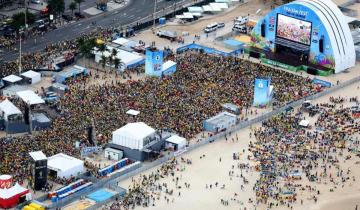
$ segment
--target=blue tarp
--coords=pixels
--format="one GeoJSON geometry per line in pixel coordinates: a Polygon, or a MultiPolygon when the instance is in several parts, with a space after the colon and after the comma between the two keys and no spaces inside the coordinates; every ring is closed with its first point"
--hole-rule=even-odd
{"type": "Polygon", "coordinates": [[[197,49],[198,50],[204,50],[205,53],[209,54],[213,54],[225,56],[236,56],[237,54],[241,54],[243,51],[243,49],[238,49],[233,51],[229,53],[218,50],[217,50],[213,48],[208,47],[196,44],[193,43],[193,44],[186,45],[178,48],[177,51],[177,53],[180,53],[187,50],[197,49]]]}
{"type": "Polygon", "coordinates": [[[326,81],[314,78],[312,81],[314,84],[319,84],[325,87],[330,87],[333,85],[331,83],[326,81]]]}
{"type": "Polygon", "coordinates": [[[94,192],[86,196],[88,198],[97,202],[101,202],[107,200],[113,196],[115,194],[104,189],[100,189],[100,190],[94,192]]]}
{"type": "Polygon", "coordinates": [[[244,47],[244,43],[241,42],[233,39],[229,39],[225,41],[224,40],[224,44],[234,49],[239,49],[244,47]]]}

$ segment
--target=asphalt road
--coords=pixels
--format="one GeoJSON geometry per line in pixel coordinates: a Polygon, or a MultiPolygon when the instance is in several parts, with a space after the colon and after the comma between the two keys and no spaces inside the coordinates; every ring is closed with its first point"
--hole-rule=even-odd
{"type": "MultiPolygon", "coordinates": [[[[39,51],[44,49],[47,45],[61,41],[73,39],[80,36],[81,34],[90,32],[96,29],[97,26],[105,27],[116,26],[124,25],[132,23],[153,13],[154,7],[154,0],[131,0],[126,6],[117,10],[109,12],[104,13],[100,15],[84,19],[80,21],[73,23],[61,28],[51,31],[47,33],[42,37],[37,37],[36,40],[32,39],[25,40],[22,44],[22,52],[27,53],[39,51]],[[96,21],[96,26],[92,26],[92,21],[96,21]]],[[[157,7],[157,11],[161,11],[164,8],[168,7],[174,4],[174,1],[179,2],[182,0],[165,1],[167,0],[158,0],[157,7]]],[[[9,52],[5,52],[1,55],[1,59],[5,61],[13,60],[19,55],[18,51],[13,51],[9,52]]]]}

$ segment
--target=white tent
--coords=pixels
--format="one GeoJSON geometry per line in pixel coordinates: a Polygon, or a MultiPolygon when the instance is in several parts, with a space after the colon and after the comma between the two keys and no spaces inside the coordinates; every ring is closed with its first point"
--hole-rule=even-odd
{"type": "Polygon", "coordinates": [[[47,159],[46,155],[41,151],[37,151],[33,152],[30,152],[29,154],[34,161],[45,160],[47,159]]]}
{"type": "Polygon", "coordinates": [[[13,103],[6,99],[7,100],[2,101],[0,104],[0,112],[1,110],[4,114],[4,118],[7,122],[9,116],[14,115],[22,115],[22,113],[13,103]]]}
{"type": "Polygon", "coordinates": [[[28,192],[28,189],[25,188],[21,186],[20,186],[17,182],[14,186],[8,189],[1,189],[0,187],[0,199],[8,199],[20,194],[22,194],[28,192]]]}
{"type": "Polygon", "coordinates": [[[200,13],[192,12],[191,14],[193,15],[191,16],[200,17],[202,16],[202,13],[200,13]]]}
{"type": "Polygon", "coordinates": [[[214,8],[214,7],[217,8],[215,7],[222,9],[227,9],[228,8],[228,4],[226,3],[210,3],[210,6],[214,8]]]}
{"type": "Polygon", "coordinates": [[[16,93],[24,102],[30,105],[41,104],[45,103],[45,101],[33,91],[31,90],[24,90],[26,91],[21,91],[16,93]]]}
{"type": "Polygon", "coordinates": [[[188,11],[191,13],[202,13],[203,11],[202,7],[188,7],[188,11]]]}
{"type": "Polygon", "coordinates": [[[128,124],[113,132],[112,143],[122,146],[130,148],[139,150],[143,149],[146,144],[144,144],[144,140],[151,136],[155,134],[155,130],[146,124],[142,122],[137,122],[135,123],[128,123],[128,124]]]}
{"type": "Polygon", "coordinates": [[[31,82],[30,80],[31,84],[33,84],[37,83],[41,81],[41,74],[37,72],[30,70],[21,74],[22,76],[31,80],[31,82]]]}
{"type": "Polygon", "coordinates": [[[215,4],[211,4],[209,5],[212,9],[210,10],[213,12],[221,12],[222,10],[222,9],[219,5],[215,4]]]}
{"type": "Polygon", "coordinates": [[[194,18],[195,17],[191,14],[193,13],[185,12],[183,14],[185,18],[190,19],[194,18]]]}
{"type": "Polygon", "coordinates": [[[84,168],[84,163],[83,161],[67,155],[62,153],[60,153],[55,155],[48,158],[48,162],[47,164],[49,169],[57,172],[57,176],[58,178],[62,178],[63,177],[68,178],[72,176],[76,176],[80,173],[82,173],[85,171],[84,168]]]}
{"type": "Polygon", "coordinates": [[[169,60],[165,62],[162,67],[162,71],[164,71],[173,66],[176,65],[176,62],[169,60]]]}
{"type": "Polygon", "coordinates": [[[177,150],[180,150],[185,148],[186,146],[186,139],[177,135],[174,135],[172,136],[167,139],[166,138],[166,142],[168,142],[172,144],[177,145],[177,150]]]}
{"type": "Polygon", "coordinates": [[[307,127],[309,125],[309,121],[307,120],[301,120],[299,124],[300,126],[307,127]]]}
{"type": "Polygon", "coordinates": [[[123,45],[127,43],[128,41],[129,43],[129,40],[124,38],[119,38],[112,41],[112,42],[119,45],[123,45]]]}
{"type": "Polygon", "coordinates": [[[22,78],[18,76],[12,74],[12,75],[7,76],[3,78],[3,82],[4,81],[11,83],[15,83],[18,82],[22,80],[22,78]]]}
{"type": "Polygon", "coordinates": [[[141,112],[136,110],[131,109],[127,111],[126,114],[132,115],[135,116],[136,116],[141,112]]]}
{"type": "Polygon", "coordinates": [[[95,48],[93,52],[95,55],[95,62],[99,63],[101,59],[102,55],[103,55],[108,58],[109,56],[110,58],[113,49],[117,49],[117,53],[116,57],[120,59],[123,62],[124,66],[123,65],[121,70],[122,70],[126,67],[143,61],[144,59],[144,57],[139,54],[135,52],[130,52],[117,48],[111,46],[107,46],[107,51],[103,52],[104,53],[100,52],[95,48]]]}
{"type": "Polygon", "coordinates": [[[212,12],[213,11],[212,7],[208,5],[203,5],[205,6],[202,6],[203,11],[206,12],[212,12]]]}

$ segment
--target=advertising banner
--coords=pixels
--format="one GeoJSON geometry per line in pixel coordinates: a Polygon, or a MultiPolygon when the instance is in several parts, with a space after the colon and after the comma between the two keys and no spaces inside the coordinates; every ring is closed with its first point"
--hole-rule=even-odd
{"type": "Polygon", "coordinates": [[[256,106],[265,106],[269,103],[271,98],[270,95],[270,79],[255,79],[254,92],[254,98],[253,105],[256,106]]]}
{"type": "Polygon", "coordinates": [[[149,75],[153,76],[157,75],[157,72],[159,72],[162,70],[163,60],[163,51],[157,51],[147,50],[146,52],[145,71],[146,74],[149,75]]]}

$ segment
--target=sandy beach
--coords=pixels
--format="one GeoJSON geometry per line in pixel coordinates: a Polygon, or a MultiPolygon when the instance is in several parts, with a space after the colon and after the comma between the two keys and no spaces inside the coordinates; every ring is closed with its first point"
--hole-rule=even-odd
{"type": "MultiPolygon", "coordinates": [[[[155,202],[155,206],[145,207],[141,207],[137,206],[136,209],[155,209],[159,210],[172,209],[186,209],[193,210],[206,209],[210,210],[227,209],[267,209],[267,205],[259,205],[255,207],[254,202],[248,202],[255,200],[255,193],[253,187],[259,176],[259,172],[254,169],[256,163],[247,157],[252,154],[248,151],[248,145],[250,141],[255,141],[254,137],[250,137],[251,128],[247,128],[234,133],[227,140],[223,139],[200,148],[185,154],[181,158],[192,160],[192,164],[187,164],[183,162],[177,165],[177,171],[174,177],[170,176],[160,179],[158,183],[162,184],[166,183],[169,189],[174,189],[174,193],[171,196],[163,192],[159,194],[158,198],[155,202]],[[239,154],[239,160],[233,160],[233,153],[239,154]],[[247,167],[240,169],[239,164],[247,165],[247,167]],[[178,185],[181,189],[176,186],[176,176],[179,180],[178,185]],[[222,204],[221,199],[227,201],[227,205],[222,204]],[[185,183],[190,184],[189,188],[184,186],[185,183]],[[214,185],[218,182],[217,187],[214,185]]],[[[330,183],[328,179],[324,178],[319,181],[310,183],[303,175],[302,179],[295,182],[304,185],[314,186],[310,190],[298,191],[298,200],[292,205],[292,209],[297,210],[309,209],[312,210],[354,210],[356,205],[360,205],[360,170],[358,170],[360,161],[358,157],[353,156],[350,160],[344,160],[348,153],[344,149],[344,154],[337,157],[342,169],[350,171],[351,176],[355,179],[342,185],[337,179],[336,184],[330,183]],[[314,194],[318,197],[318,201],[314,202],[311,198],[314,194]],[[303,200],[302,205],[300,200],[303,200]]],[[[331,96],[338,97],[360,97],[359,83],[358,83],[336,92],[331,96]]],[[[132,183],[132,179],[137,180],[142,174],[119,183],[120,186],[128,189],[132,183]]],[[[312,102],[315,103],[323,103],[329,100],[330,94],[312,102]]],[[[291,208],[285,206],[278,206],[271,209],[283,210],[291,208]]],[[[159,169],[158,167],[144,173],[149,174],[159,169]]],[[[350,106],[353,104],[347,101],[343,106],[350,106]]],[[[310,124],[316,120],[311,119],[310,124]]],[[[252,127],[259,127],[259,124],[252,127]]]]}

